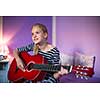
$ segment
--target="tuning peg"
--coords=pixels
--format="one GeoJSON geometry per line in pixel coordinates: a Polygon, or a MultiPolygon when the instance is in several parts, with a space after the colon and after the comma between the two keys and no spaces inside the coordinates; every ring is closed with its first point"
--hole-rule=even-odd
{"type": "Polygon", "coordinates": [[[87,73],[84,73],[85,76],[87,76],[87,73]]]}
{"type": "Polygon", "coordinates": [[[84,78],[81,74],[80,76],[82,80],[84,78]]]}
{"type": "Polygon", "coordinates": [[[78,66],[76,69],[80,69],[78,66]]]}
{"type": "Polygon", "coordinates": [[[88,77],[86,76],[83,77],[87,80],[88,80],[88,77]]]}
{"type": "Polygon", "coordinates": [[[78,72],[80,71],[76,71],[76,74],[80,73],[78,72]]]}
{"type": "Polygon", "coordinates": [[[78,66],[79,67],[81,67],[80,63],[78,66]]]}
{"type": "Polygon", "coordinates": [[[85,68],[85,70],[90,70],[87,68],[85,68]]]}
{"type": "Polygon", "coordinates": [[[75,78],[79,78],[79,74],[74,75],[77,77],[75,78]]]}
{"type": "Polygon", "coordinates": [[[83,73],[84,72],[80,72],[81,76],[83,73]]]}

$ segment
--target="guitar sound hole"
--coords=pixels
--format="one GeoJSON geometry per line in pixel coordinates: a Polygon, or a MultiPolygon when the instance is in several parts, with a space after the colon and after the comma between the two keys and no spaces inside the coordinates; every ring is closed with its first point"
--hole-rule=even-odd
{"type": "Polygon", "coordinates": [[[33,68],[34,64],[32,63],[29,64],[27,69],[30,70],[33,68]]]}

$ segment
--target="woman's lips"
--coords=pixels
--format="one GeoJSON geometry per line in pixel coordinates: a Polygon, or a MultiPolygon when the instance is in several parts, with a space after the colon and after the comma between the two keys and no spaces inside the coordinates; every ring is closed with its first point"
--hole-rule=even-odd
{"type": "Polygon", "coordinates": [[[37,38],[35,39],[33,40],[36,41],[39,39],[37,38]]]}

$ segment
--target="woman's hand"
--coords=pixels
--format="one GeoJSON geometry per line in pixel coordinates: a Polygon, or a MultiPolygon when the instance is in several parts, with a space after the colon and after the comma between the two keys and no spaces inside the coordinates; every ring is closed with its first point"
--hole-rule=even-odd
{"type": "Polygon", "coordinates": [[[63,68],[62,66],[61,69],[61,70],[56,73],[55,72],[53,76],[55,76],[53,77],[57,79],[58,78],[63,75],[68,74],[68,70],[63,68]]]}
{"type": "Polygon", "coordinates": [[[18,68],[25,72],[24,64],[23,63],[21,59],[19,58],[16,59],[17,66],[18,68]]]}

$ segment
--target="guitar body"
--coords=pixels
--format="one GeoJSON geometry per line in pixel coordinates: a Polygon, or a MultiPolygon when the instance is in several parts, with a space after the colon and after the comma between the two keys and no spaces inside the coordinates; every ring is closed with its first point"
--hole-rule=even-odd
{"type": "Polygon", "coordinates": [[[8,73],[8,80],[10,80],[12,82],[17,82],[15,83],[19,82],[23,82],[26,78],[28,80],[32,80],[32,82],[35,82],[40,81],[45,77],[46,73],[45,71],[38,70],[34,69],[30,70],[31,71],[27,70],[27,67],[29,67],[25,65],[30,65],[28,64],[32,63],[36,64],[34,63],[39,64],[47,64],[47,60],[45,59],[43,59],[45,58],[41,56],[43,55],[36,55],[32,56],[30,55],[26,52],[22,52],[21,51],[20,56],[26,67],[25,66],[26,71],[24,72],[17,67],[17,64],[15,59],[14,58],[10,66],[8,73]]]}

